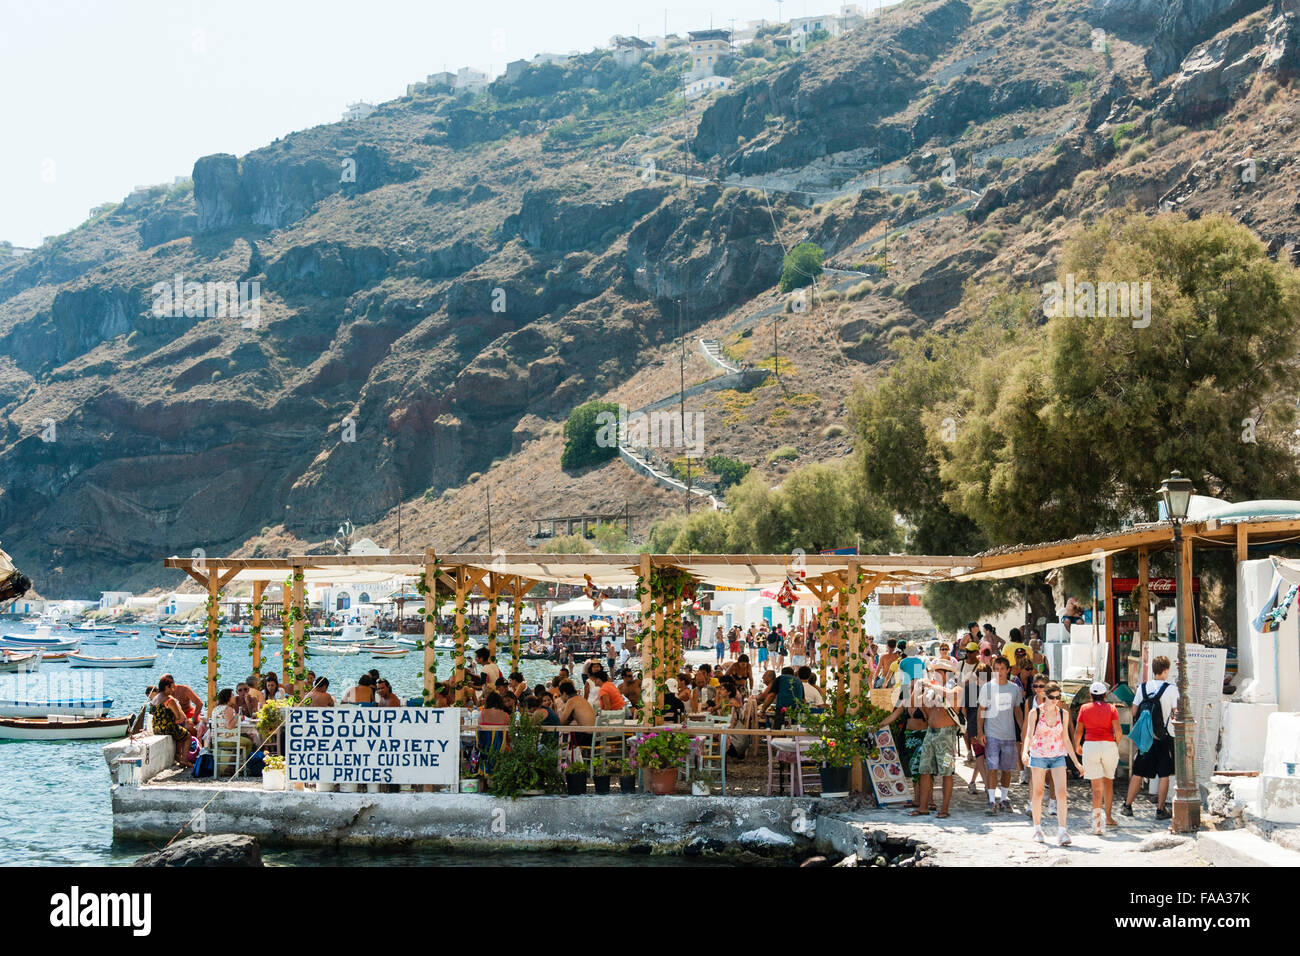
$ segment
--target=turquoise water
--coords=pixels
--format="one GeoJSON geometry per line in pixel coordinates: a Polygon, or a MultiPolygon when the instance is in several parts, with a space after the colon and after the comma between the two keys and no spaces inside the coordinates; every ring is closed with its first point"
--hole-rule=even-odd
{"type": "MultiPolygon", "coordinates": [[[[34,865],[127,864],[152,848],[146,845],[114,845],[112,838],[110,775],[102,757],[103,740],[79,742],[0,742],[0,862],[11,866],[34,865]]],[[[112,715],[134,714],[144,703],[144,689],[168,671],[202,697],[206,696],[206,668],[203,651],[155,648],[156,628],[139,627],[139,637],[118,636],[116,645],[83,645],[84,652],[98,656],[132,656],[158,653],[153,669],[72,669],[68,663],[43,662],[37,677],[55,686],[71,684],[76,692],[91,696],[102,694],[113,699],[112,715]]],[[[493,854],[490,859],[432,850],[397,851],[310,849],[289,851],[267,850],[267,862],[287,865],[336,864],[434,865],[439,864],[546,865],[566,861],[584,864],[607,862],[641,865],[672,861],[683,863],[682,858],[625,857],[614,854],[493,854]]],[[[373,658],[367,655],[311,658],[309,665],[318,675],[330,678],[332,694],[339,698],[362,673],[376,667],[402,698],[420,696],[422,652],[414,651],[400,659],[373,658]]],[[[232,687],[250,673],[249,636],[234,634],[220,639],[222,686],[232,687]]],[[[520,670],[531,685],[553,674],[556,666],[546,661],[522,661],[520,670]]],[[[438,676],[450,676],[451,654],[439,654],[438,676]]],[[[265,663],[265,669],[281,672],[278,648],[265,663]]],[[[33,628],[13,624],[0,626],[4,633],[31,633],[33,628]]],[[[0,696],[12,696],[13,685],[0,676],[0,696]]],[[[58,637],[72,634],[59,629],[58,637]]]]}

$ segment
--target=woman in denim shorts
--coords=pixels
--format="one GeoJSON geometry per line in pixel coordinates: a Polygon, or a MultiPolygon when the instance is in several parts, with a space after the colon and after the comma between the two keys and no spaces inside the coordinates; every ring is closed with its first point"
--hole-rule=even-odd
{"type": "Polygon", "coordinates": [[[1034,841],[1045,842],[1041,826],[1042,800],[1047,773],[1051,772],[1057,797],[1058,844],[1064,846],[1071,843],[1067,828],[1066,758],[1070,759],[1082,773],[1082,767],[1073,745],[1069,728],[1070,718],[1068,710],[1061,706],[1062,693],[1059,683],[1049,682],[1046,689],[1046,697],[1041,707],[1031,710],[1024,731],[1022,758],[1030,767],[1032,776],[1031,810],[1034,826],[1034,841]]]}

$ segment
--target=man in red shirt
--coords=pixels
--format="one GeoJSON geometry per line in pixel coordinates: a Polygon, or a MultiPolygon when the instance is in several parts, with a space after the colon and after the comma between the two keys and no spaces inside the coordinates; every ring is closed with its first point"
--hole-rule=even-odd
{"type": "Polygon", "coordinates": [[[593,671],[590,678],[593,682],[598,684],[598,699],[601,710],[623,710],[625,706],[625,699],[615,684],[608,680],[603,672],[593,671]]]}

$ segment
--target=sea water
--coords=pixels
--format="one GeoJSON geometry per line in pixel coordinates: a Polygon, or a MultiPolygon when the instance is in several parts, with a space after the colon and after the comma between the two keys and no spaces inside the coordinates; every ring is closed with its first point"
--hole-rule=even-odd
{"type": "MultiPolygon", "coordinates": [[[[0,863],[7,865],[126,865],[157,847],[113,840],[109,771],[101,752],[106,741],[30,742],[0,741],[0,863]]],[[[158,655],[153,668],[107,669],[73,668],[66,662],[42,662],[39,676],[90,688],[113,700],[111,715],[133,715],[145,704],[145,690],[167,672],[205,699],[207,674],[203,650],[155,647],[156,627],[130,626],[139,636],[115,635],[117,644],[82,644],[83,652],[96,657],[158,655]]],[[[285,849],[267,847],[263,857],[269,865],[654,865],[711,864],[709,859],[601,853],[459,853],[444,850],[310,847],[285,849]]],[[[330,692],[338,699],[366,672],[376,668],[403,700],[421,695],[423,652],[414,650],[403,658],[376,658],[363,653],[353,656],[320,656],[309,658],[308,668],[330,680],[330,692]]],[[[233,687],[252,672],[248,634],[230,634],[220,639],[220,687],[233,687]]],[[[547,661],[523,660],[520,671],[531,686],[554,675],[558,666],[547,661]]],[[[277,631],[272,654],[264,659],[263,669],[282,674],[277,631]]],[[[438,653],[438,679],[450,677],[453,655],[438,653]]],[[[34,627],[0,625],[5,633],[33,633],[34,627]]],[[[63,627],[54,633],[59,637],[74,636],[63,627]]]]}

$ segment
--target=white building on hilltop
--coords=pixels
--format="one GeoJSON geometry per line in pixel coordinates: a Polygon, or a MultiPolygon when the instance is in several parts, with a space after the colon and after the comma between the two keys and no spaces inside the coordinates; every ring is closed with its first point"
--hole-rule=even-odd
{"type": "Polygon", "coordinates": [[[468,67],[462,67],[457,72],[455,84],[455,90],[465,90],[475,93],[485,90],[490,81],[487,73],[468,67]]]}
{"type": "Polygon", "coordinates": [[[348,105],[343,115],[343,121],[357,121],[364,120],[374,112],[376,108],[373,104],[361,101],[359,101],[348,105]]]}

